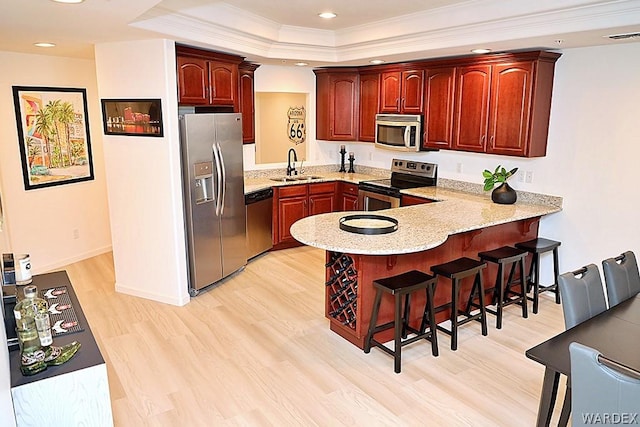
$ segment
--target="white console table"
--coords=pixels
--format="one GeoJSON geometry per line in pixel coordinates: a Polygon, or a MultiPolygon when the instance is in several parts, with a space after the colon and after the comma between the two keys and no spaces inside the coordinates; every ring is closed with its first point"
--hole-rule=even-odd
{"type": "Polygon", "coordinates": [[[110,399],[106,365],[65,271],[61,271],[34,276],[33,282],[39,289],[66,286],[79,323],[85,330],[74,333],[54,337],[54,345],[61,346],[74,341],[80,342],[82,346],[76,355],[65,364],[49,367],[44,371],[32,376],[23,376],[20,371],[20,356],[18,350],[10,351],[11,387],[16,423],[17,427],[76,425],[99,426],[113,426],[113,420],[110,399]]]}

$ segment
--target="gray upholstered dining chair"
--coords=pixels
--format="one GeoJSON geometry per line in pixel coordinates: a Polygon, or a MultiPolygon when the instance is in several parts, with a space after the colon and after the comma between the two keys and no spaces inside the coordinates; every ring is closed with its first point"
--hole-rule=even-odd
{"type": "MultiPolygon", "coordinates": [[[[565,328],[569,329],[586,320],[606,310],[607,309],[601,277],[598,269],[595,264],[590,264],[578,270],[561,274],[558,279],[558,285],[561,297],[563,312],[565,323],[565,328]]],[[[571,412],[572,389],[572,380],[567,382],[567,388],[559,421],[558,426],[566,426],[571,412]]]]}
{"type": "Polygon", "coordinates": [[[580,269],[572,272],[565,273],[560,275],[558,284],[562,300],[562,305],[566,330],[606,310],[607,308],[600,274],[596,264],[590,264],[580,269]]]}
{"type": "Polygon", "coordinates": [[[617,415],[619,417],[638,413],[640,402],[640,371],[625,366],[600,354],[597,350],[578,343],[574,342],[569,345],[571,364],[572,398],[572,426],[584,426],[602,423],[604,417],[617,415]]]}
{"type": "Polygon", "coordinates": [[[619,256],[614,258],[608,258],[602,262],[608,298],[609,307],[615,306],[621,302],[634,296],[640,292],[640,276],[636,259],[634,253],[630,251],[626,251],[619,256]]]}

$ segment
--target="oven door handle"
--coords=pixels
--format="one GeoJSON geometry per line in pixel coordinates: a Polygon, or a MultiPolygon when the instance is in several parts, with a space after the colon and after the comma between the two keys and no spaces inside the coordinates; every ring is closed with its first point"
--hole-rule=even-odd
{"type": "Polygon", "coordinates": [[[375,199],[389,204],[389,208],[395,208],[400,207],[400,202],[401,200],[400,196],[393,196],[385,194],[378,193],[373,191],[359,190],[358,195],[358,205],[362,211],[370,211],[369,206],[369,199],[375,199]]]}

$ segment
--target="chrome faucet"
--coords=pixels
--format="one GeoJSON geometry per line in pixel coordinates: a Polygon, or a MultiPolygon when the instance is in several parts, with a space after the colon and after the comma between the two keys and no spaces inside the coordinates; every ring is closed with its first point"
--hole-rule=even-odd
{"type": "Polygon", "coordinates": [[[295,168],[295,162],[297,162],[297,155],[294,149],[290,148],[288,152],[288,158],[287,173],[286,171],[287,176],[289,176],[297,174],[297,172],[295,168]],[[291,153],[293,153],[293,167],[291,164],[291,153]]]}

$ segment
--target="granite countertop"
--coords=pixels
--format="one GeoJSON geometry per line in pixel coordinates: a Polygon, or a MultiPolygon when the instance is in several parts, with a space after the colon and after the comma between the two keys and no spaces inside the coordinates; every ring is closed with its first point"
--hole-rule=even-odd
{"type": "Polygon", "coordinates": [[[450,235],[515,221],[547,215],[561,210],[560,206],[549,204],[534,204],[519,202],[512,205],[501,205],[493,203],[487,196],[437,187],[424,187],[403,191],[404,194],[427,198],[438,201],[433,203],[376,211],[375,213],[393,218],[398,221],[398,229],[392,233],[380,235],[364,235],[347,232],[339,229],[339,218],[357,212],[338,212],[311,216],[300,220],[292,225],[290,232],[295,239],[307,245],[327,250],[353,254],[382,255],[403,254],[424,251],[435,247],[445,242],[450,235]]]}
{"type": "Polygon", "coordinates": [[[246,195],[266,188],[280,186],[286,186],[299,184],[341,181],[356,184],[365,180],[388,178],[391,173],[387,172],[383,175],[379,172],[372,169],[357,173],[350,173],[338,172],[330,170],[316,169],[311,171],[307,171],[303,174],[297,175],[293,178],[303,178],[306,176],[320,177],[312,179],[303,179],[292,181],[275,181],[271,178],[278,178],[286,176],[284,172],[267,170],[258,172],[252,171],[245,173],[244,186],[244,191],[246,195]]]}
{"type": "MultiPolygon", "coordinates": [[[[294,238],[304,244],[327,250],[355,254],[384,255],[419,252],[433,248],[445,242],[450,235],[515,221],[542,216],[561,211],[562,197],[518,191],[518,201],[512,205],[501,205],[491,202],[490,195],[482,190],[482,185],[440,178],[437,186],[402,190],[403,194],[432,199],[434,203],[389,209],[374,212],[398,220],[398,229],[393,233],[382,235],[360,235],[339,229],[339,219],[346,215],[364,212],[338,212],[316,215],[304,218],[293,224],[290,231],[294,238]]],[[[366,167],[357,168],[358,173],[343,173],[335,171],[336,166],[313,166],[297,177],[311,176],[320,177],[315,179],[280,182],[271,179],[285,176],[285,170],[268,170],[246,171],[244,180],[245,194],[271,187],[321,182],[340,181],[357,184],[365,180],[388,178],[391,174],[388,170],[366,167]]]]}

